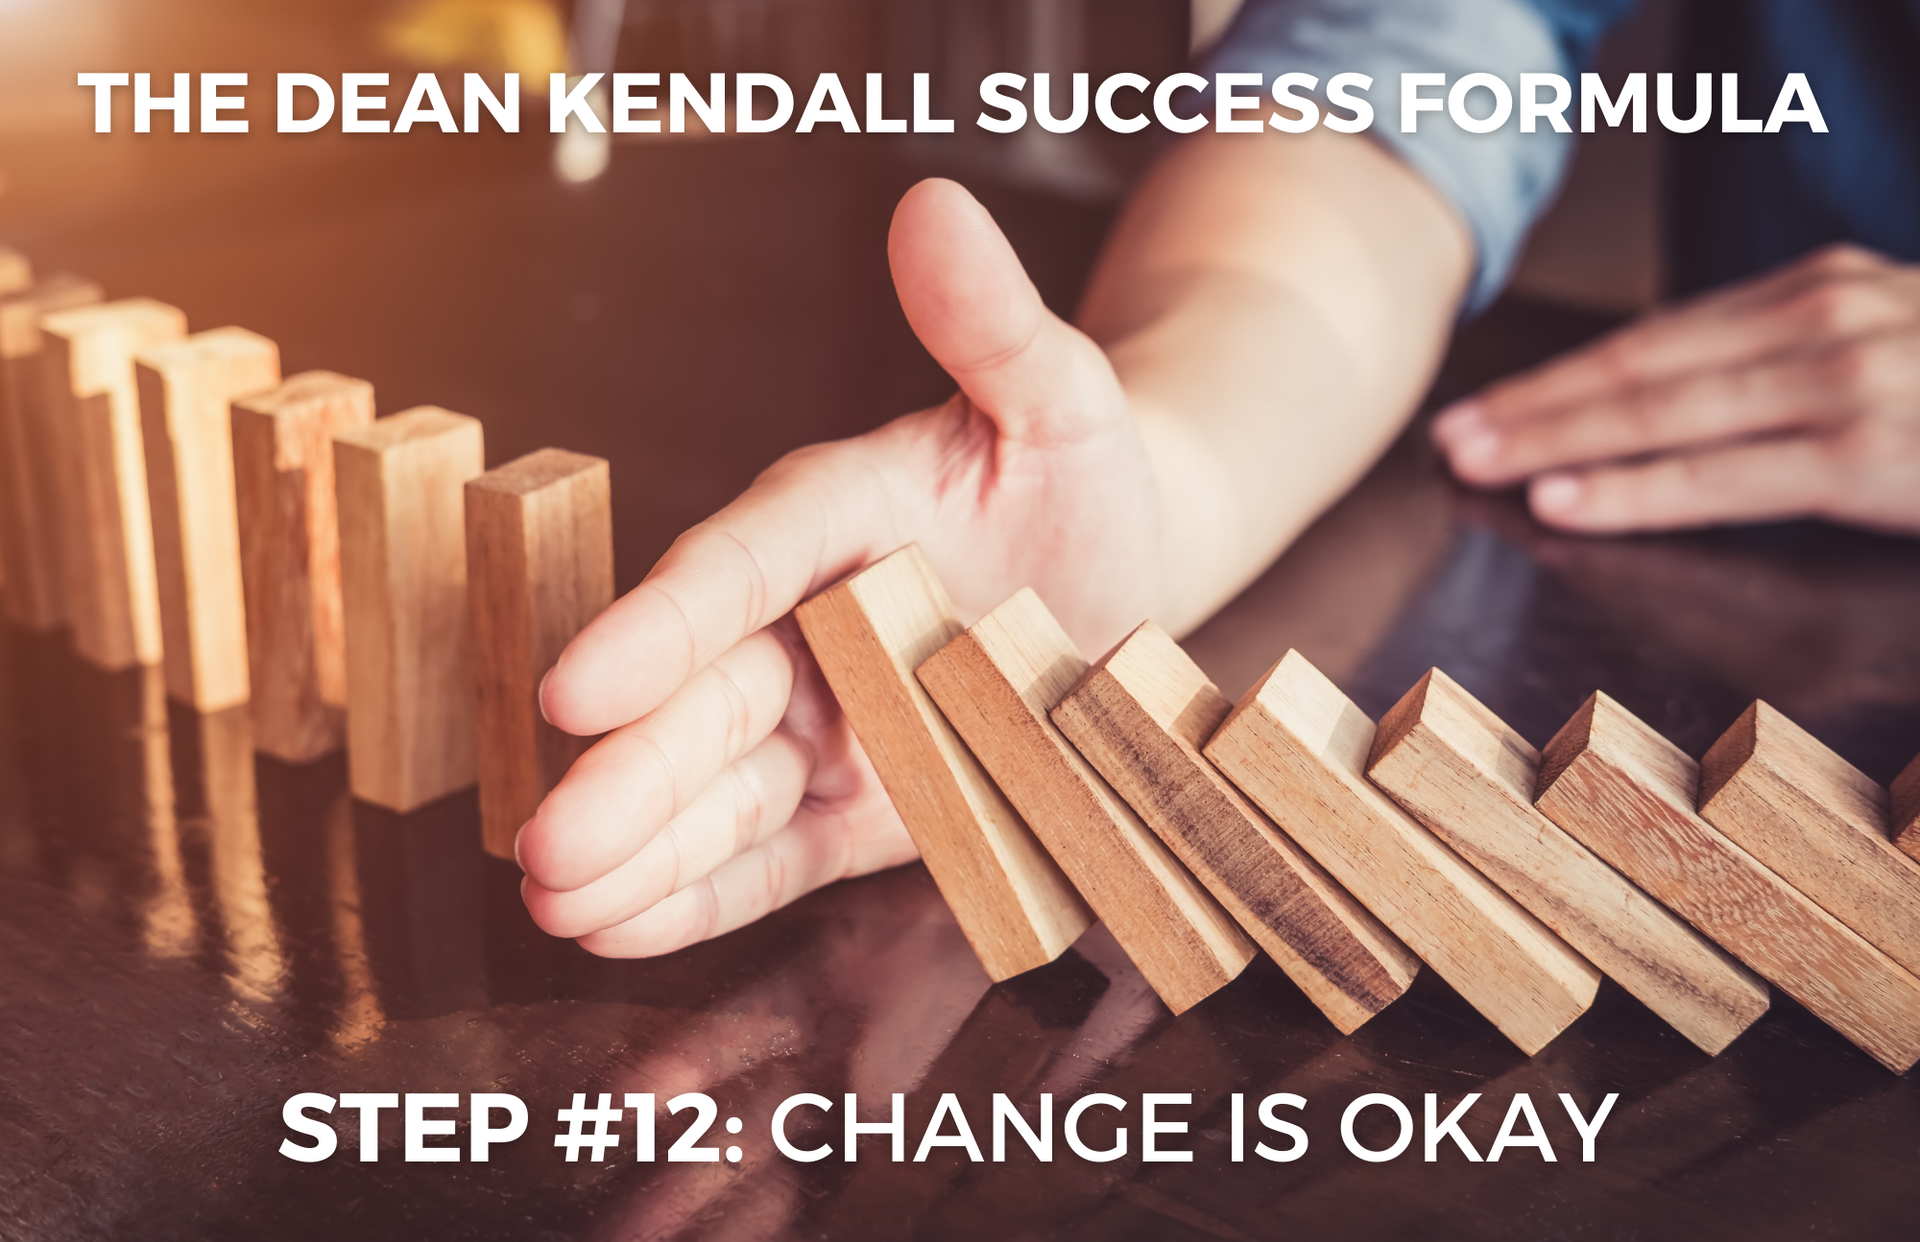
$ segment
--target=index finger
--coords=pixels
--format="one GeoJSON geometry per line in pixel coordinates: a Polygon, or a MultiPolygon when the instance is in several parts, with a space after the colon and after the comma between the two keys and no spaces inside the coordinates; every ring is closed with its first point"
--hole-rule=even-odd
{"type": "Polygon", "coordinates": [[[785,456],[721,511],[681,535],[640,585],[602,612],[570,642],[541,686],[541,707],[550,723],[570,733],[589,736],[628,724],[662,704],[685,680],[746,637],[785,614],[811,592],[893,549],[889,490],[857,439],[810,447],[785,456]]]}

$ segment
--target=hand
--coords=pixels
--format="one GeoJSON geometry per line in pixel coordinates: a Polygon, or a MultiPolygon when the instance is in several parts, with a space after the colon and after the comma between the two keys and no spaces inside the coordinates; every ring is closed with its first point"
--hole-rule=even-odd
{"type": "Polygon", "coordinates": [[[897,292],[915,334],[961,387],[954,399],[852,439],[791,452],[721,512],[682,535],[639,587],[613,605],[571,642],[541,689],[546,718],[572,734],[608,734],[580,759],[518,834],[524,897],[538,925],[606,956],[652,956],[733,929],[830,881],[908,861],[916,851],[787,614],[801,600],[911,541],[920,543],[966,618],[978,617],[1025,584],[1034,587],[1086,651],[1103,650],[1154,609],[1160,576],[1160,497],[1125,395],[1100,348],[1047,310],[988,213],[955,183],[929,180],[911,189],[897,208],[887,245],[897,292]]]}
{"type": "Polygon", "coordinates": [[[1432,433],[1460,479],[1486,487],[1529,481],[1529,503],[1540,521],[1566,529],[1597,532],[1657,529],[1794,517],[1815,517],[1920,534],[1920,270],[1851,246],[1831,247],[1772,274],[1645,318],[1580,351],[1490,388],[1440,414],[1432,433]]]}

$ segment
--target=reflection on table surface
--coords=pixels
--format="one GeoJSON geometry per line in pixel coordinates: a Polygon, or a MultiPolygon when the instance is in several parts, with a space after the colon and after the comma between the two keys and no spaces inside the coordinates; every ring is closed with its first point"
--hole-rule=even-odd
{"type": "MultiPolygon", "coordinates": [[[[1610,983],[1591,1012],[1530,1061],[1433,976],[1347,1040],[1267,961],[1176,1022],[1100,927],[1051,967],[991,987],[918,865],[836,886],[724,939],[651,962],[605,962],[539,933],[523,914],[513,867],[483,857],[470,794],[400,818],[351,801],[340,757],[296,769],[253,754],[246,709],[200,718],[165,702],[157,672],[104,675],[75,660],[62,635],[0,634],[0,1237],[311,1237],[1197,1237],[1902,1236],[1920,1216],[1920,1108],[1910,1079],[1893,1077],[1785,998],[1721,1058],[1709,1060],[1610,983]],[[781,1099],[858,1092],[873,1118],[901,1091],[911,1143],[951,1092],[983,1141],[995,1091],[1033,1108],[1041,1095],[1189,1093],[1191,1165],[1141,1162],[1136,1102],[1125,1159],[971,1164],[952,1147],[909,1161],[787,1162],[764,1137],[781,1099]],[[299,1091],[512,1091],[534,1111],[528,1134],[484,1164],[403,1164],[397,1117],[388,1113],[377,1164],[342,1153],[316,1166],[279,1157],[281,1102],[299,1091]],[[741,1163],[564,1162],[547,1137],[572,1093],[692,1091],[746,1122],[741,1163]],[[1436,1163],[1361,1164],[1340,1149],[1338,1114],[1367,1091],[1486,1097],[1465,1128],[1483,1152],[1512,1093],[1539,1101],[1561,1162],[1523,1150],[1473,1166],[1448,1144],[1436,1163]],[[1229,1163],[1224,1136],[1231,1093],[1304,1095],[1311,1150],[1295,1164],[1229,1163]],[[1620,1092],[1594,1164],[1584,1164],[1552,1097],[1564,1090],[1586,1105],[1620,1092]]],[[[58,204],[8,218],[6,238],[39,260],[184,306],[196,328],[236,321],[279,340],[289,371],[320,365],[373,379],[384,413],[429,400],[485,419],[493,464],[550,442],[612,459],[622,584],[786,447],[861,429],[945,392],[890,300],[882,241],[893,198],[946,156],[887,143],[635,145],[589,186],[559,185],[540,145],[334,145],[263,175],[166,184],[94,212],[58,204]]],[[[1413,433],[1289,554],[1188,644],[1234,696],[1293,645],[1377,716],[1436,663],[1539,744],[1600,687],[1698,756],[1753,696],[1763,696],[1883,782],[1920,748],[1920,546],[1810,525],[1641,539],[1569,540],[1533,527],[1511,497],[1472,497],[1451,486],[1413,433]]],[[[1111,211],[984,177],[976,182],[1056,307],[1069,309],[1111,211]]],[[[1437,391],[1442,397],[1596,332],[1597,316],[1509,303],[1464,332],[1437,391]]],[[[838,1114],[794,1130],[803,1146],[838,1139],[838,1114]]]]}

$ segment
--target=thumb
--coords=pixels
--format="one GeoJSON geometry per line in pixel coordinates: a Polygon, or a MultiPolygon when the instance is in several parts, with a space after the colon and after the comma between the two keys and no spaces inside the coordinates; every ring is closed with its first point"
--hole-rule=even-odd
{"type": "Polygon", "coordinates": [[[985,209],[964,187],[946,179],[927,179],[911,188],[895,209],[887,246],[897,296],[915,335],[973,403],[1013,439],[1040,444],[1071,442],[1108,430],[1126,417],[1125,396],[1104,353],[1086,336],[1047,309],[1012,248],[985,209]]]}

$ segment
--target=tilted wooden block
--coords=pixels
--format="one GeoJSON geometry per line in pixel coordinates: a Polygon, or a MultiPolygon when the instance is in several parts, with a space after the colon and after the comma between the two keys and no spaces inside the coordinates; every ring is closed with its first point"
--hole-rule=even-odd
{"type": "Polygon", "coordinates": [[[352,792],[363,800],[403,814],[475,783],[474,699],[465,551],[464,484],[484,471],[482,428],[478,420],[433,407],[420,407],[336,435],[334,451],[347,660],[349,773],[352,792]]]}
{"type": "Polygon", "coordinates": [[[915,678],[914,670],[961,633],[962,627],[943,585],[917,545],[907,545],[800,605],[795,614],[807,642],[932,876],[989,976],[1000,981],[1056,959],[1090,925],[1093,915],[1074,887],[915,678]]]}
{"type": "Polygon", "coordinates": [[[1887,840],[1888,792],[1772,707],[1756,700],[1701,759],[1699,816],[1912,974],[1920,975],[1920,866],[1887,840]]]}
{"type": "Polygon", "coordinates": [[[1149,620],[1095,664],[1052,712],[1052,721],[1343,1034],[1349,1034],[1406,991],[1418,969],[1417,957],[1216,771],[1200,750],[1233,707],[1167,632],[1149,620]]]}
{"type": "Polygon", "coordinates": [[[374,419],[374,391],[368,382],[321,371],[293,376],[272,390],[233,401],[230,411],[246,615],[246,638],[256,747],[285,761],[302,764],[339,748],[344,738],[347,680],[332,439],[340,432],[369,425],[374,419]]]}
{"type": "Polygon", "coordinates": [[[134,355],[147,347],[184,336],[186,316],[177,309],[149,299],[135,298],[57,312],[41,319],[55,422],[63,424],[60,454],[67,466],[60,476],[65,598],[76,649],[83,658],[110,670],[161,662],[162,635],[134,355]]]}
{"type": "Polygon", "coordinates": [[[1894,781],[1890,789],[1891,817],[1891,836],[1895,845],[1911,857],[1920,860],[1920,756],[1916,756],[1894,781]]]}
{"type": "Polygon", "coordinates": [[[1708,1054],[1716,1054],[1767,1011],[1770,996],[1765,984],[1535,809],[1531,801],[1540,760],[1537,750],[1443,672],[1434,668],[1381,720],[1368,761],[1368,775],[1457,852],[1584,956],[1708,1054]]]}
{"type": "Polygon", "coordinates": [[[98,302],[102,296],[99,286],[75,276],[58,275],[39,281],[26,290],[0,298],[0,561],[4,561],[5,615],[14,624],[39,631],[55,628],[66,620],[61,539],[60,479],[64,477],[65,403],[51,409],[39,320],[42,315],[98,302]]]}
{"type": "Polygon", "coordinates": [[[1596,693],[1544,748],[1536,807],[1631,879],[1895,1072],[1902,1072],[1920,1058],[1920,981],[1694,813],[1700,770],[1691,758],[1604,694],[1596,693]]]}
{"type": "Polygon", "coordinates": [[[1217,767],[1459,993],[1529,1056],[1540,1050],[1592,1004],[1600,976],[1594,967],[1371,784],[1363,772],[1375,733],[1374,723],[1298,651],[1291,651],[1240,700],[1204,751],[1217,767]]]}
{"type": "Polygon", "coordinates": [[[230,326],[149,347],[135,355],[164,655],[163,663],[168,696],[201,712],[214,712],[246,702],[250,696],[244,600],[230,405],[234,398],[270,389],[280,381],[278,348],[270,339],[230,326]]]}
{"type": "Polygon", "coordinates": [[[1253,956],[1256,948],[1231,918],[1061,734],[1048,716],[1089,665],[1034,592],[1024,588],[944,647],[916,670],[921,683],[1169,1008],[1179,1014],[1236,977],[1253,956]]]}
{"type": "Polygon", "coordinates": [[[468,593],[477,693],[480,802],[484,849],[498,858],[513,859],[516,833],[591,740],[564,733],[545,721],[538,703],[539,685],[569,641],[614,600],[614,567],[609,465],[606,460],[548,447],[466,482],[465,510],[468,593]]]}

